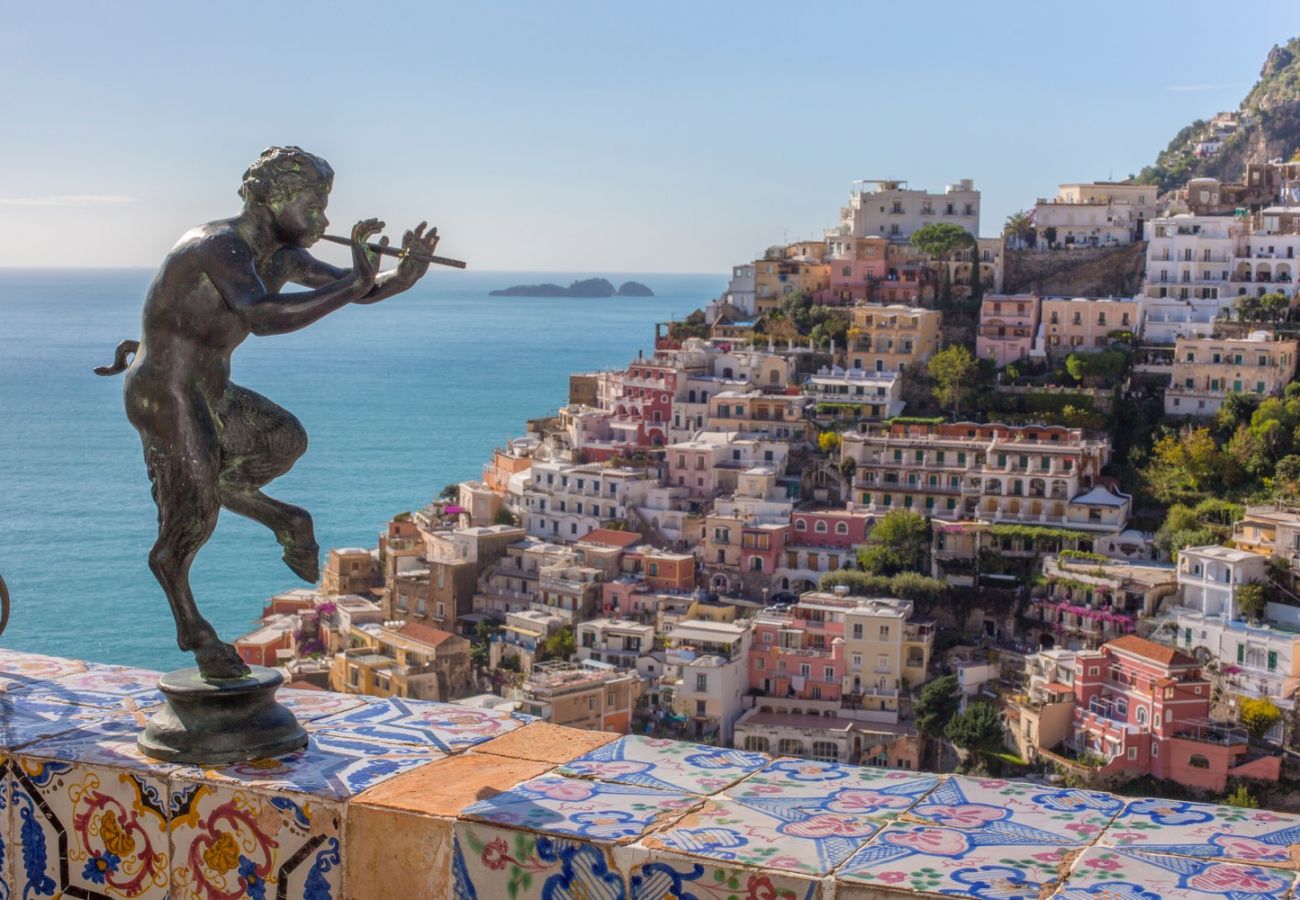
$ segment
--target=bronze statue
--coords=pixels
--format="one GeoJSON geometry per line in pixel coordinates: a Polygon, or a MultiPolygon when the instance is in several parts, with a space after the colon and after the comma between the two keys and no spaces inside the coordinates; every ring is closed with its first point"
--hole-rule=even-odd
{"type": "Polygon", "coordinates": [[[376,246],[366,240],[384,227],[374,218],[357,223],[351,231],[352,269],[342,270],[312,257],[306,249],[326,234],[325,209],[333,178],[333,169],[323,160],[296,147],[269,148],[245,172],[240,192],[245,208],[239,216],[202,225],[186,233],[167,256],[148,291],[143,309],[141,340],[119,344],[113,364],[95,370],[104,376],[126,371],[124,394],[127,416],[141,437],[159,521],[158,537],[148,561],[172,608],[180,649],[194,652],[203,679],[238,679],[251,672],[232,646],[223,642],[197,608],[187,577],[194,556],[213,534],[221,506],[268,526],[283,546],[283,559],[292,571],[310,583],[319,578],[319,552],[309,512],[266,495],[261,488],[290,469],[307,447],[307,435],[296,417],[264,397],[230,381],[230,355],[250,334],[267,335],[293,332],[350,303],[374,303],[409,289],[425,274],[438,241],[436,228],[425,233],[425,222],[403,235],[401,260],[393,271],[379,275],[379,255],[398,255],[383,238],[376,246]],[[281,294],[289,281],[313,290],[281,294]]]}

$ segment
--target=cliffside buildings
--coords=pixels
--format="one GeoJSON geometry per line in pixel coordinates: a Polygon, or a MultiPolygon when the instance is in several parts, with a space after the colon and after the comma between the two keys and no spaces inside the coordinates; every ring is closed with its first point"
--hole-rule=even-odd
{"type": "Polygon", "coordinates": [[[937,222],[956,224],[973,235],[979,235],[980,195],[972,179],[963,179],[946,187],[943,193],[931,193],[921,189],[910,189],[904,180],[866,180],[856,182],[849,199],[849,205],[840,209],[840,225],[826,233],[827,239],[880,236],[892,241],[904,241],[924,225],[937,222]]]}
{"type": "Polygon", "coordinates": [[[1232,339],[1210,338],[1177,338],[1175,347],[1172,382],[1165,393],[1164,408],[1168,416],[1213,416],[1230,393],[1244,393],[1260,399],[1269,396],[1279,396],[1295,374],[1300,343],[1295,340],[1276,340],[1269,331],[1257,331],[1244,338],[1232,339]]]}

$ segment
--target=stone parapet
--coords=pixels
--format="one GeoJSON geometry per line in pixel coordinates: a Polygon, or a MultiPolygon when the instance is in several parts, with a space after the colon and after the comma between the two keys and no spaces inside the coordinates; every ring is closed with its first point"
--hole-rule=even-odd
{"type": "Polygon", "coordinates": [[[0,897],[363,900],[431,898],[641,900],[853,900],[910,895],[1015,898],[1291,897],[1300,857],[1300,817],[1220,806],[1120,797],[1101,792],[816,762],[684,743],[560,728],[522,716],[444,704],[282,689],[281,696],[310,732],[309,748],[280,758],[204,769],[149,761],[134,745],[157,695],[157,673],[0,650],[0,718],[4,741],[0,793],[0,897]]]}

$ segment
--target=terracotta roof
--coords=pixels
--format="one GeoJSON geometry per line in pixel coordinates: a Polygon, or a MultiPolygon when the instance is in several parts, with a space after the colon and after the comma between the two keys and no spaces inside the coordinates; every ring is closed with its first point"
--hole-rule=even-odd
{"type": "Polygon", "coordinates": [[[1110,641],[1104,645],[1169,666],[1193,666],[1197,664],[1195,659],[1175,649],[1132,635],[1126,635],[1110,641]]]}
{"type": "Polygon", "coordinates": [[[451,638],[456,637],[452,633],[416,622],[408,622],[399,629],[398,633],[417,641],[436,647],[451,638]]]}
{"type": "Polygon", "coordinates": [[[324,692],[326,689],[308,681],[300,680],[295,680],[286,684],[285,687],[298,690],[302,690],[319,691],[324,692]]]}
{"type": "Polygon", "coordinates": [[[642,537],[639,533],[609,529],[594,529],[578,540],[578,543],[594,544],[622,548],[626,548],[641,542],[642,537]]]}

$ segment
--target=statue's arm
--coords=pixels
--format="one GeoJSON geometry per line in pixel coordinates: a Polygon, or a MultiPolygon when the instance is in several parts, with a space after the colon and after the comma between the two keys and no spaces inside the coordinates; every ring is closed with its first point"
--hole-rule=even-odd
{"type": "Polygon", "coordinates": [[[373,274],[349,270],[309,291],[288,293],[270,291],[258,275],[252,253],[243,241],[228,237],[211,238],[205,250],[205,272],[228,304],[245,322],[253,334],[264,335],[287,333],[303,328],[330,313],[366,295],[373,286],[373,274]]]}
{"type": "MultiPolygon", "coordinates": [[[[314,288],[324,286],[334,281],[351,277],[352,270],[342,269],[315,258],[302,248],[287,248],[276,253],[273,268],[281,282],[291,282],[314,288]]],[[[354,302],[368,304],[383,300],[407,290],[414,284],[398,268],[377,276],[370,291],[354,302]]]]}

